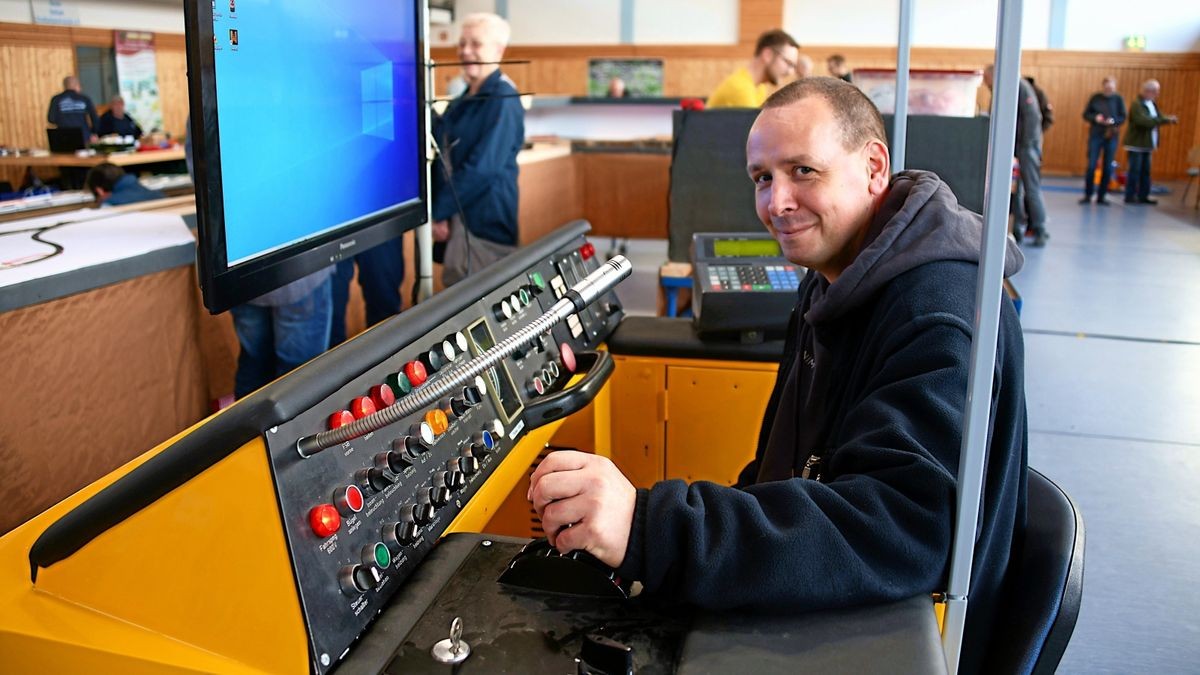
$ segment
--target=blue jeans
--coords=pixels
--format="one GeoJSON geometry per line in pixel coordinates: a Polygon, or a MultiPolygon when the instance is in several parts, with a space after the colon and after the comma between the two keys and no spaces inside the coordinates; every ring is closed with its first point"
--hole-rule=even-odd
{"type": "Polygon", "coordinates": [[[1127,151],[1129,165],[1125,193],[1125,201],[1142,201],[1149,198],[1150,190],[1151,152],[1127,151]]]}
{"type": "Polygon", "coordinates": [[[333,278],[333,315],[330,339],[330,345],[335,346],[346,340],[345,314],[349,295],[349,285],[354,273],[354,263],[357,262],[359,285],[362,290],[366,312],[366,323],[369,327],[399,313],[403,307],[400,288],[405,272],[403,252],[403,239],[398,237],[356,255],[353,260],[344,260],[338,263],[333,278]]]}
{"type": "Polygon", "coordinates": [[[235,397],[241,398],[322,353],[328,348],[331,316],[331,279],[327,279],[309,294],[295,303],[276,307],[242,304],[231,309],[235,330],[241,346],[235,380],[235,397]]]}
{"type": "Polygon", "coordinates": [[[1091,198],[1095,192],[1098,199],[1103,200],[1106,196],[1111,177],[1113,160],[1116,154],[1118,139],[1115,135],[1110,138],[1105,138],[1101,135],[1090,135],[1088,139],[1088,163],[1085,172],[1085,196],[1091,198]],[[1097,189],[1094,178],[1097,159],[1102,160],[1100,182],[1097,189]]]}

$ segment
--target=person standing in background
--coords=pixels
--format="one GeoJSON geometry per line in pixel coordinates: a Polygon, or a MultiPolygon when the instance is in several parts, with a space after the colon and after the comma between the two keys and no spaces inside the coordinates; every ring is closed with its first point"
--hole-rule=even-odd
{"type": "Polygon", "coordinates": [[[827,58],[826,64],[829,75],[843,80],[847,82],[851,82],[851,70],[847,64],[846,59],[842,54],[834,54],[827,58]]]}
{"type": "Polygon", "coordinates": [[[1151,154],[1158,146],[1159,140],[1158,127],[1167,124],[1175,124],[1179,119],[1173,115],[1161,115],[1156,106],[1156,100],[1160,92],[1160,83],[1154,79],[1150,79],[1143,83],[1140,94],[1129,110],[1129,125],[1125,133],[1124,144],[1128,158],[1128,168],[1124,203],[1129,204],[1144,204],[1153,205],[1158,202],[1149,197],[1151,185],[1151,154]]]}
{"type": "Polygon", "coordinates": [[[707,108],[760,108],[773,88],[778,86],[786,79],[797,73],[800,65],[799,43],[786,32],[777,29],[763,33],[757,40],[754,56],[748,65],[737,70],[722,81],[709,97],[706,104],[707,108]]]}
{"type": "Polygon", "coordinates": [[[59,128],[84,128],[92,143],[97,140],[96,129],[98,125],[98,118],[96,109],[90,98],[81,92],[81,84],[77,76],[71,75],[63,79],[64,90],[51,99],[47,116],[47,121],[59,128]]]}
{"type": "Polygon", "coordinates": [[[141,138],[143,131],[136,121],[126,113],[125,102],[122,96],[118,95],[111,98],[109,110],[100,116],[96,133],[100,136],[111,134],[117,134],[123,136],[131,136],[135,139],[141,138]]]}
{"type": "MultiPolygon", "coordinates": [[[[235,375],[234,394],[237,399],[243,398],[263,386],[325,352],[329,347],[332,312],[332,277],[335,265],[330,265],[229,309],[240,348],[235,375]]],[[[189,173],[195,181],[190,115],[186,124],[185,158],[189,173]]]]}
{"type": "Polygon", "coordinates": [[[1088,203],[1095,192],[1097,205],[1107,206],[1106,194],[1111,177],[1112,167],[1116,152],[1120,128],[1124,124],[1126,117],[1126,108],[1123,99],[1116,91],[1117,84],[1114,76],[1106,76],[1102,83],[1102,90],[1091,97],[1083,113],[1083,119],[1089,123],[1088,150],[1088,160],[1085,172],[1085,195],[1080,201],[1081,205],[1088,203]],[[1100,182],[1098,188],[1095,183],[1095,169],[1098,158],[1102,161],[1100,182]]]}
{"type": "Polygon", "coordinates": [[[518,155],[524,143],[524,113],[515,84],[498,68],[511,34],[509,24],[496,14],[476,13],[465,16],[457,49],[467,90],[451,102],[444,114],[433,119],[433,135],[440,154],[432,169],[432,228],[435,241],[445,242],[442,281],[447,287],[507,255],[518,245],[518,155]]]}
{"type": "MultiPolygon", "coordinates": [[[[1020,224],[1027,218],[1034,237],[1033,246],[1042,248],[1049,237],[1045,225],[1046,214],[1040,185],[1043,136],[1041,106],[1032,85],[1026,78],[1018,78],[1018,100],[1016,114],[1016,135],[1014,152],[1019,164],[1020,180],[1016,197],[1017,210],[1016,221],[1018,229],[1023,229],[1020,224]]],[[[983,79],[989,91],[993,91],[994,66],[989,64],[984,70],[983,79]]],[[[1018,242],[1022,240],[1024,232],[1013,232],[1018,242]]]]}

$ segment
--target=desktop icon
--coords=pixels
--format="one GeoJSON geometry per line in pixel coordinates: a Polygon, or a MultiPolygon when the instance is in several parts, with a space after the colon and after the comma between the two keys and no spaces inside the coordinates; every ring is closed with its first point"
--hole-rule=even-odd
{"type": "Polygon", "coordinates": [[[238,46],[238,29],[229,29],[229,40],[231,45],[235,47],[238,46]]]}

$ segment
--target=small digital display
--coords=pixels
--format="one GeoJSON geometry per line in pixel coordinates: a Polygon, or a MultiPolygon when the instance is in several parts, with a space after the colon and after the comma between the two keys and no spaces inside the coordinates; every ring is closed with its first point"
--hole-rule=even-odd
{"type": "MultiPolygon", "coordinates": [[[[512,380],[505,366],[502,364],[487,370],[485,375],[493,398],[504,414],[506,424],[511,423],[523,406],[512,380]]],[[[470,327],[468,331],[477,356],[496,345],[489,327],[485,321],[481,319],[470,327]]]]}
{"type": "Polygon", "coordinates": [[[761,258],[782,257],[782,251],[777,241],[773,239],[714,239],[713,244],[713,256],[718,257],[751,258],[761,258]]]}

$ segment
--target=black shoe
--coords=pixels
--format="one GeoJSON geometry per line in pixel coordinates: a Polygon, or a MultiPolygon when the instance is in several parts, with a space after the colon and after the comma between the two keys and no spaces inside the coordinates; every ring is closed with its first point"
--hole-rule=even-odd
{"type": "Polygon", "coordinates": [[[1154,199],[1147,198],[1145,199],[1141,199],[1137,202],[1141,204],[1153,205],[1157,205],[1158,201],[1154,199]]]}
{"type": "Polygon", "coordinates": [[[1082,198],[1081,198],[1078,203],[1081,204],[1087,204],[1091,201],[1091,197],[1090,196],[1086,196],[1082,198]]]}
{"type": "Polygon", "coordinates": [[[1102,198],[1098,198],[1096,202],[1097,205],[1106,207],[1110,205],[1110,202],[1106,199],[1102,198]]]}
{"type": "Polygon", "coordinates": [[[1045,246],[1048,238],[1048,236],[1044,234],[1039,234],[1033,239],[1032,246],[1035,247],[1040,248],[1045,246]]]}

